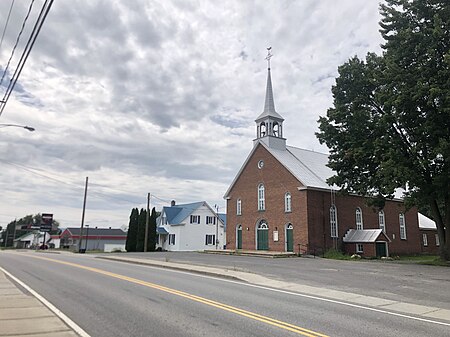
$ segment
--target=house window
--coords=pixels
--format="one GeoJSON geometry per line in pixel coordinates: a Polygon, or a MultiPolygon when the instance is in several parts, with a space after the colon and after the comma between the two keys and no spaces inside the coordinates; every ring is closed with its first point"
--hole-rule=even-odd
{"type": "Polygon", "coordinates": [[[363,244],[356,244],[356,252],[358,253],[362,253],[364,252],[363,248],[363,244]]]}
{"type": "Polygon", "coordinates": [[[379,220],[379,227],[384,233],[386,232],[385,223],[385,215],[383,210],[381,210],[381,212],[380,210],[378,214],[379,220]]]}
{"type": "Polygon", "coordinates": [[[285,195],[285,212],[291,212],[291,195],[288,191],[285,195]]]}
{"type": "Polygon", "coordinates": [[[440,243],[438,234],[435,234],[435,238],[436,246],[440,246],[440,243]]]}
{"type": "Polygon", "coordinates": [[[401,213],[399,215],[400,234],[400,239],[405,240],[406,240],[406,228],[404,215],[405,214],[401,213]]]}
{"type": "Polygon", "coordinates": [[[190,223],[193,224],[200,224],[200,215],[191,215],[190,218],[190,223]]]}
{"type": "Polygon", "coordinates": [[[214,224],[215,226],[216,222],[216,217],[214,216],[206,216],[206,224],[214,224]]]}
{"type": "Polygon", "coordinates": [[[265,189],[263,184],[260,184],[258,187],[258,210],[263,211],[261,210],[265,210],[265,189]]]}
{"type": "Polygon", "coordinates": [[[429,245],[428,244],[427,234],[423,234],[423,244],[425,247],[429,245]]]}
{"type": "Polygon", "coordinates": [[[205,240],[205,245],[214,245],[215,243],[215,235],[208,235],[207,233],[205,240]]]}
{"type": "Polygon", "coordinates": [[[338,237],[338,233],[337,214],[337,210],[335,205],[332,205],[330,208],[330,221],[331,233],[331,237],[336,238],[338,237]]]}
{"type": "Polygon", "coordinates": [[[175,234],[169,234],[169,245],[175,245],[175,234]]]}
{"type": "Polygon", "coordinates": [[[363,225],[362,212],[361,208],[358,207],[356,210],[355,214],[356,218],[356,228],[357,230],[361,230],[363,229],[363,225]]]}
{"type": "Polygon", "coordinates": [[[236,208],[236,213],[237,215],[241,215],[242,213],[242,203],[241,199],[237,199],[236,208]]]}

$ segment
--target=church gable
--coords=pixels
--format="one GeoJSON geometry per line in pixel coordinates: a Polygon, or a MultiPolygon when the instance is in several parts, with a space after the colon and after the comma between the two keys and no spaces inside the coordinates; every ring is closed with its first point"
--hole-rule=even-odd
{"type": "Polygon", "coordinates": [[[288,185],[295,186],[295,189],[303,186],[300,181],[279,162],[263,145],[259,143],[254,148],[227,192],[226,197],[230,197],[235,196],[243,190],[248,190],[252,191],[256,194],[257,185],[261,183],[269,185],[273,188],[282,189],[284,194],[288,185]]]}

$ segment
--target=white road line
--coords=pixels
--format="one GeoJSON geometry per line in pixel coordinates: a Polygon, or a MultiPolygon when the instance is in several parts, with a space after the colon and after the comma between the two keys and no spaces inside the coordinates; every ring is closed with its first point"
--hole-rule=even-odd
{"type": "Polygon", "coordinates": [[[57,316],[78,334],[82,337],[92,337],[87,333],[80,327],[62,312],[38,293],[31,288],[23,282],[4,269],[4,268],[0,267],[0,270],[29,292],[41,302],[57,316]]]}
{"type": "MultiPolygon", "coordinates": [[[[202,275],[194,271],[194,272],[175,270],[167,268],[140,264],[135,264],[137,266],[155,269],[161,269],[172,272],[177,273],[188,274],[194,276],[217,280],[230,283],[271,291],[301,297],[347,306],[351,307],[375,312],[424,322],[446,326],[450,327],[450,323],[448,323],[412,316],[395,312],[365,306],[326,298],[279,289],[247,283],[243,281],[236,281],[214,276],[202,275]]],[[[107,261],[114,262],[124,263],[124,261],[107,260],[107,261]]]]}

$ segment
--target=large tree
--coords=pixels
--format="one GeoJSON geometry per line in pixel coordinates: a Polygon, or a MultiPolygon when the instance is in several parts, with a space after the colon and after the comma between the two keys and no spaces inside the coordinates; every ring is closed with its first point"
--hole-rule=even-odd
{"type": "Polygon", "coordinates": [[[137,208],[133,208],[130,215],[129,225],[127,234],[126,245],[126,251],[129,252],[135,252],[136,250],[138,226],[139,211],[137,208]]]}
{"type": "Polygon", "coordinates": [[[145,234],[147,211],[142,208],[140,211],[138,219],[138,229],[137,236],[136,251],[141,252],[145,251],[144,250],[145,234]]]}
{"type": "Polygon", "coordinates": [[[148,237],[147,244],[147,251],[151,252],[155,251],[156,245],[156,220],[158,215],[155,208],[153,208],[151,212],[151,215],[149,219],[148,237]]]}
{"type": "Polygon", "coordinates": [[[396,187],[406,187],[406,204],[428,208],[436,223],[440,242],[440,254],[443,259],[450,260],[450,36],[450,2],[446,0],[387,0],[380,7],[382,16],[380,32],[385,41],[382,55],[368,54],[364,61],[354,57],[338,68],[339,75],[333,88],[334,106],[327,111],[327,116],[319,119],[319,131],[317,135],[321,143],[325,143],[330,149],[329,165],[337,174],[328,180],[348,191],[370,196],[382,207],[384,200],[392,197],[396,187]]]}

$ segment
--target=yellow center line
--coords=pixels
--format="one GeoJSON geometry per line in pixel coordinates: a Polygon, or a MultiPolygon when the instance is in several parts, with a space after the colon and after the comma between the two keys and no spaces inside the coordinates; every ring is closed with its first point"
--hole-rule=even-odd
{"type": "Polygon", "coordinates": [[[327,337],[329,336],[288,323],[232,306],[195,295],[149,282],[126,276],[106,271],[101,269],[85,266],[70,262],[62,261],[44,257],[30,256],[34,258],[48,261],[82,269],[129,282],[158,290],[185,298],[197,302],[230,312],[242,316],[258,321],[308,337],[327,337]]]}

